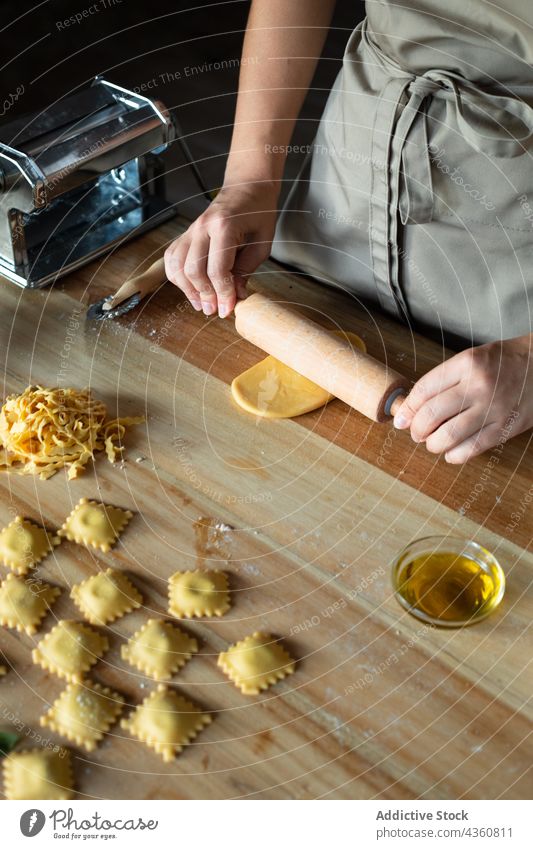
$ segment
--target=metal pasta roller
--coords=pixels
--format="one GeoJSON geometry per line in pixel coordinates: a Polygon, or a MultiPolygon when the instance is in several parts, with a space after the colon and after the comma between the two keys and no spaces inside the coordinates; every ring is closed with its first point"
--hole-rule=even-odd
{"type": "Polygon", "coordinates": [[[0,273],[23,287],[41,287],[89,262],[112,247],[153,227],[175,214],[174,206],[164,198],[164,169],[158,155],[176,136],[172,118],[164,105],[97,77],[90,85],[38,112],[0,125],[0,273]]]}

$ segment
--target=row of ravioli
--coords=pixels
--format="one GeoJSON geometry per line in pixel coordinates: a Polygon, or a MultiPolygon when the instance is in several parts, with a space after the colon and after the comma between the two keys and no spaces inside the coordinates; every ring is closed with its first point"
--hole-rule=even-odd
{"type": "MultiPolygon", "coordinates": [[[[132,516],[131,512],[82,498],[56,535],[19,516],[0,532],[0,559],[12,571],[0,585],[0,625],[34,634],[62,590],[25,575],[64,538],[89,547],[109,552],[132,516]]],[[[197,640],[167,620],[151,618],[120,648],[123,659],[159,684],[121,724],[131,735],[151,748],[169,763],[213,718],[163,682],[169,680],[198,650],[197,640]]],[[[84,676],[110,648],[107,637],[83,622],[62,619],[40,641],[32,652],[33,662],[68,682],[66,687],[39,722],[89,752],[95,748],[123,712],[125,697],[84,676]]],[[[69,750],[57,747],[16,751],[4,760],[5,796],[10,799],[71,798],[74,788],[69,750]]],[[[294,671],[295,664],[283,646],[268,634],[257,632],[237,642],[219,655],[218,665],[245,695],[255,695],[294,671]]],[[[108,568],[72,587],[70,595],[89,624],[103,627],[144,604],[141,593],[122,571],[108,568]]],[[[227,574],[221,570],[198,570],[175,573],[168,581],[170,616],[180,619],[222,616],[231,608],[227,574]]],[[[0,667],[0,675],[8,671],[0,667]]]]}

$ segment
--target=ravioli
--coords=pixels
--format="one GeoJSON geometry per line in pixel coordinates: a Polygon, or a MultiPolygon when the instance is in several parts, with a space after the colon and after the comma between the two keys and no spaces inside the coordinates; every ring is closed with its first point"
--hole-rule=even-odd
{"type": "Polygon", "coordinates": [[[59,535],[77,543],[107,552],[114,545],[124,528],[132,517],[131,511],[82,498],[70,514],[59,531],[59,535]]]}
{"type": "Polygon", "coordinates": [[[4,792],[7,800],[67,800],[72,798],[73,792],[73,779],[70,754],[66,749],[55,747],[55,749],[45,748],[38,748],[11,753],[4,760],[4,792]]]}
{"type": "Polygon", "coordinates": [[[83,682],[70,683],[53,704],[47,713],[40,718],[40,725],[49,727],[53,731],[63,736],[89,752],[93,751],[123,710],[124,698],[119,694],[86,678],[83,682]]]}
{"type": "Polygon", "coordinates": [[[149,619],[142,628],[133,635],[126,645],[121,645],[121,657],[140,671],[157,680],[164,680],[168,679],[187,662],[198,649],[197,641],[177,627],[163,620],[157,619],[149,619]]]}
{"type": "Polygon", "coordinates": [[[283,646],[278,643],[270,634],[256,632],[249,636],[229,647],[227,651],[220,653],[217,663],[236,686],[246,695],[256,695],[295,671],[295,663],[283,646]]]}
{"type": "Polygon", "coordinates": [[[230,609],[230,600],[227,575],[223,570],[193,570],[195,571],[176,572],[169,580],[169,612],[177,618],[182,618],[222,616],[230,609]]]}
{"type": "Polygon", "coordinates": [[[32,653],[32,659],[34,663],[69,681],[80,681],[85,673],[102,657],[109,647],[108,639],[85,624],[71,620],[61,620],[51,631],[42,638],[32,653]]]}
{"type": "Polygon", "coordinates": [[[86,619],[93,624],[100,625],[112,622],[129,612],[141,606],[143,599],[139,592],[124,573],[112,568],[108,568],[104,571],[85,580],[71,589],[71,597],[86,619]]]}
{"type": "Polygon", "coordinates": [[[3,564],[19,575],[26,574],[30,569],[38,564],[46,555],[52,551],[54,545],[58,545],[60,541],[59,537],[48,533],[45,529],[18,515],[13,521],[0,532],[0,558],[3,564]]]}
{"type": "Polygon", "coordinates": [[[34,634],[53,603],[62,591],[58,588],[39,581],[30,581],[26,578],[20,577],[10,573],[0,586],[0,625],[22,631],[29,635],[34,634]]]}
{"type": "Polygon", "coordinates": [[[212,717],[173,690],[161,683],[137,708],[129,718],[121,720],[121,727],[146,744],[162,757],[164,762],[170,762],[183,750],[184,746],[192,741],[204,727],[212,721],[212,717]]]}

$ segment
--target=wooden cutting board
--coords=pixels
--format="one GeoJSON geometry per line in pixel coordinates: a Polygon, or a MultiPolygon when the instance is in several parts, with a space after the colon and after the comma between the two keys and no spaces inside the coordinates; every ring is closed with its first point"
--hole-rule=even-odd
{"type": "MultiPolygon", "coordinates": [[[[172,765],[115,726],[93,755],[73,748],[78,798],[531,798],[532,644],[533,599],[531,433],[500,447],[463,468],[449,466],[388,425],[374,425],[339,402],[294,421],[259,421],[234,406],[228,389],[232,378],[262,355],[236,335],[232,322],[196,315],[170,283],[132,314],[114,322],[86,324],[85,306],[117,287],[127,274],[142,270],[182,228],[174,221],[46,290],[30,292],[0,281],[0,317],[4,364],[3,395],[34,383],[90,388],[108,404],[110,415],[146,414],[147,423],[129,431],[124,463],[112,467],[103,456],[82,477],[69,483],[62,472],[48,481],[0,476],[2,527],[18,512],[57,528],[82,495],[131,509],[136,514],[113,553],[100,556],[66,541],[43,563],[38,574],[65,589],[34,639],[2,629],[0,644],[12,668],[0,682],[0,726],[18,726],[28,743],[65,742],[39,727],[39,717],[63,689],[63,682],[31,664],[31,648],[59,618],[79,615],[68,594],[72,585],[110,564],[126,570],[144,593],[145,607],[107,628],[112,650],[93,668],[93,678],[125,694],[129,710],[148,694],[154,684],[120,660],[120,646],[149,616],[166,614],[167,579],[176,571],[214,564],[230,572],[234,608],[220,621],[190,621],[187,629],[199,639],[202,651],[173,679],[178,690],[212,713],[215,720],[172,765]],[[391,595],[390,565],[397,551],[414,538],[434,533],[459,535],[481,541],[503,562],[509,584],[501,610],[474,628],[452,631],[429,629],[402,611],[391,595]],[[245,697],[222,675],[215,658],[228,644],[260,628],[281,636],[298,661],[297,673],[259,697],[245,697]],[[224,525],[210,545],[200,518],[224,525]]],[[[370,352],[414,379],[442,360],[445,352],[432,343],[360,307],[347,296],[265,264],[253,284],[318,310],[325,324],[335,322],[363,336],[370,352]]]]}

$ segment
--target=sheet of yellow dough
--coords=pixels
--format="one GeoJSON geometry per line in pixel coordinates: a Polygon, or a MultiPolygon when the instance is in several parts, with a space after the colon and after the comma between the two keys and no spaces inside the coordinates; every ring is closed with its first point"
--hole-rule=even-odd
{"type": "MultiPolygon", "coordinates": [[[[249,413],[266,418],[291,418],[314,410],[326,404],[334,397],[325,390],[272,356],[267,357],[235,378],[231,385],[231,392],[236,403],[249,413]]],[[[366,352],[366,346],[362,339],[355,334],[347,331],[331,331],[336,335],[349,340],[354,347],[366,352]]]]}

